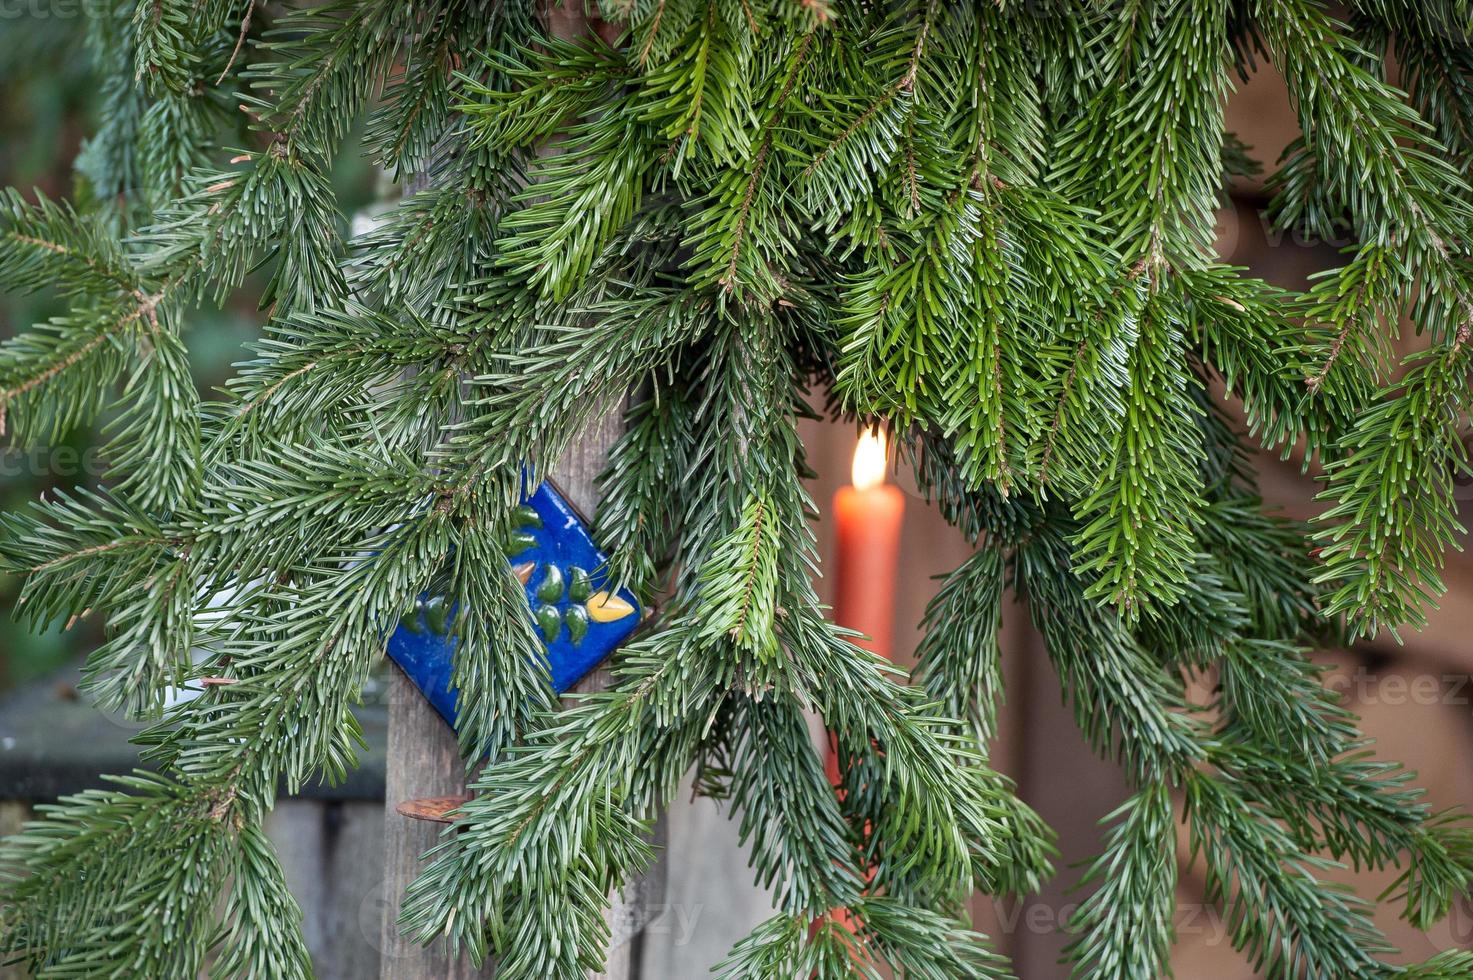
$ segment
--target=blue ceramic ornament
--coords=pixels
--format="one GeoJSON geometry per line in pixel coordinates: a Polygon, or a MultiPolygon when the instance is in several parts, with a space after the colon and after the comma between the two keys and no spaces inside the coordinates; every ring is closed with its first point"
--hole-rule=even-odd
{"type": "MultiPolygon", "coordinates": [[[[548,483],[542,483],[517,509],[507,555],[527,594],[530,617],[544,640],[554,689],[561,694],[572,687],[630,635],[641,619],[637,599],[626,589],[611,593],[605,588],[605,557],[597,548],[576,512],[548,483]]],[[[455,726],[457,693],[450,689],[455,638],[450,635],[455,611],[443,596],[422,595],[389,639],[387,652],[447,722],[455,726]]]]}

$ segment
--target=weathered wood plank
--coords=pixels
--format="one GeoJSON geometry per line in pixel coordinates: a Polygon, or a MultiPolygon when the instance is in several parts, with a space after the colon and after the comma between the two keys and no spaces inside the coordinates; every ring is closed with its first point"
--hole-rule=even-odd
{"type": "Polygon", "coordinates": [[[383,842],[383,807],[377,802],[355,801],[351,802],[283,799],[266,819],[266,830],[275,845],[288,887],[303,910],[303,934],[319,980],[359,980],[379,974],[380,965],[383,871],[375,859],[383,842]]]}
{"type": "Polygon", "coordinates": [[[495,975],[489,966],[478,970],[464,957],[450,958],[438,944],[427,949],[400,935],[397,923],[404,890],[422,868],[421,856],[433,846],[443,828],[442,824],[407,818],[396,812],[394,806],[403,801],[425,797],[457,795],[465,792],[465,771],[454,734],[402,672],[395,668],[391,678],[384,820],[384,885],[380,977],[384,980],[464,980],[495,975]]]}

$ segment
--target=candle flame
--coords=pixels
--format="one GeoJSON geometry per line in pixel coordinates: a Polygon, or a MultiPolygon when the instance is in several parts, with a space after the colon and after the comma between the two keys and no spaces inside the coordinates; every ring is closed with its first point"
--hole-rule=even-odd
{"type": "Polygon", "coordinates": [[[877,428],[861,434],[854,453],[851,474],[853,485],[860,490],[868,490],[885,483],[886,459],[886,443],[884,433],[877,428]]]}

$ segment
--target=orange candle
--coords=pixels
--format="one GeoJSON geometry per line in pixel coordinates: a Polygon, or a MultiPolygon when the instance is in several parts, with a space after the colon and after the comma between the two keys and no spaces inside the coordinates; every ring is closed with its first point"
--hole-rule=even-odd
{"type": "MultiPolygon", "coordinates": [[[[836,623],[866,635],[857,642],[886,657],[892,654],[895,590],[904,499],[898,488],[884,481],[887,466],[884,434],[877,430],[862,434],[855,451],[852,469],[852,485],[840,488],[833,499],[838,538],[835,559],[836,590],[833,614],[836,623]]],[[[832,737],[824,766],[832,784],[839,785],[842,781],[832,737]]]]}
{"type": "Polygon", "coordinates": [[[864,633],[869,639],[861,642],[873,651],[889,657],[892,651],[895,590],[904,499],[898,487],[885,482],[887,464],[884,434],[876,430],[862,434],[855,451],[852,470],[853,485],[839,488],[833,500],[837,527],[835,623],[864,633]]]}

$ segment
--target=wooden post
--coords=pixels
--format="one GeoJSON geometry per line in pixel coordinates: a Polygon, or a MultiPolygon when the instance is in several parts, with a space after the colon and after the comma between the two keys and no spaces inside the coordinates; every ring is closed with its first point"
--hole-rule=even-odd
{"type": "MultiPolygon", "coordinates": [[[[426,949],[400,935],[396,924],[404,890],[420,870],[422,855],[433,846],[443,828],[441,824],[404,817],[394,809],[398,803],[413,799],[465,795],[465,771],[453,733],[408,679],[395,668],[391,678],[386,776],[385,845],[385,894],[380,977],[384,980],[464,980],[495,975],[490,965],[478,971],[464,958],[454,962],[436,946],[426,949]]],[[[575,507],[589,516],[597,502],[594,482],[622,428],[622,401],[592,422],[553,473],[553,480],[575,507]]],[[[649,911],[663,899],[658,863],[648,876],[628,885],[615,899],[610,914],[612,940],[605,977],[609,980],[633,980],[637,977],[639,932],[649,911]]],[[[613,682],[610,672],[600,667],[576,687],[579,692],[603,691],[613,682]]]]}
{"type": "Polygon", "coordinates": [[[402,672],[396,668],[391,671],[385,791],[384,866],[385,871],[380,973],[381,980],[461,980],[495,976],[491,965],[477,971],[464,956],[452,961],[440,946],[423,947],[400,934],[397,922],[405,890],[421,868],[421,856],[434,845],[444,825],[405,817],[394,810],[398,803],[418,798],[465,795],[465,771],[454,734],[402,672]]]}
{"type": "MultiPolygon", "coordinates": [[[[408,680],[397,668],[391,678],[386,769],[385,852],[385,893],[380,977],[384,980],[460,980],[495,976],[492,965],[476,971],[464,957],[454,962],[436,947],[426,949],[398,935],[397,920],[405,889],[421,869],[421,856],[433,846],[442,828],[440,824],[406,818],[395,811],[396,804],[411,799],[465,795],[465,773],[454,735],[408,680]]],[[[591,517],[597,502],[595,481],[622,429],[622,398],[587,425],[551,476],[575,508],[591,517]]],[[[645,878],[627,885],[615,898],[610,914],[611,942],[604,980],[637,980],[640,932],[649,909],[662,901],[661,862],[645,878]]],[[[549,2],[544,10],[550,34],[570,40],[591,30],[608,30],[606,25],[592,24],[583,16],[581,2],[549,2]]],[[[599,668],[576,687],[578,692],[604,691],[612,682],[612,674],[599,668]]]]}

